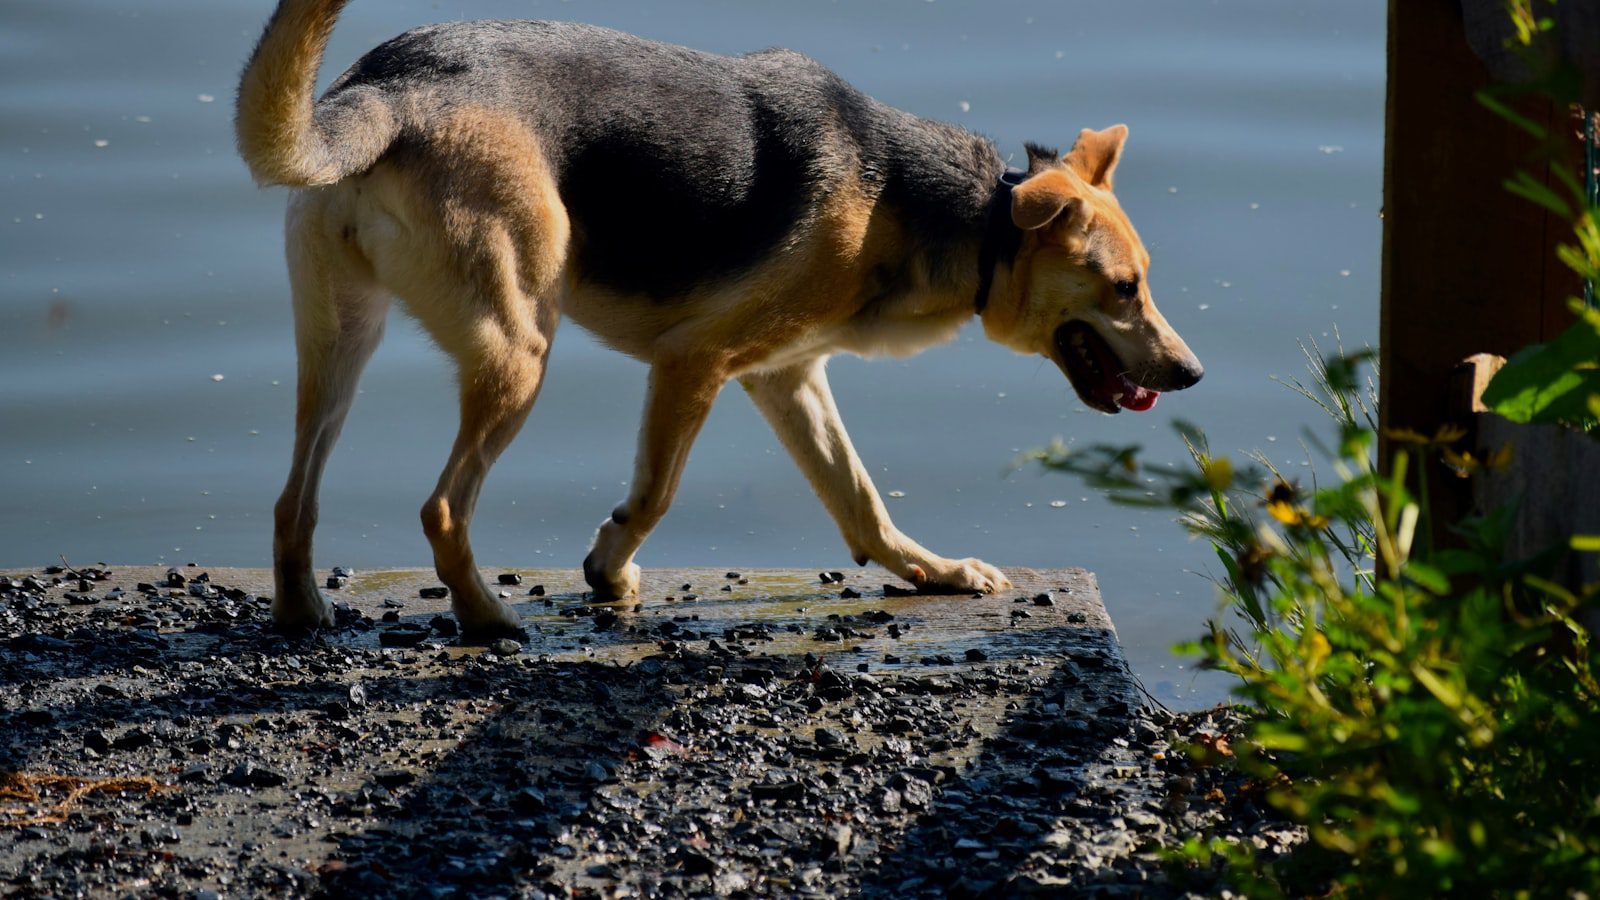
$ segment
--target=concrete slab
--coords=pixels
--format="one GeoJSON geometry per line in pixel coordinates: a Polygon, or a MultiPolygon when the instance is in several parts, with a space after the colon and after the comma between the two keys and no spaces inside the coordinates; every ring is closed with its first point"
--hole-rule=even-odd
{"type": "Polygon", "coordinates": [[[1148,745],[1160,732],[1139,716],[1140,698],[1088,571],[1007,569],[1016,588],[990,598],[906,596],[884,572],[858,569],[829,584],[810,571],[647,570],[639,603],[591,605],[576,571],[488,570],[523,616],[528,638],[515,648],[459,645],[429,570],[359,571],[327,596],[342,605],[340,627],[299,639],[273,633],[265,616],[270,577],[262,570],[115,567],[100,580],[20,572],[0,584],[0,771],[95,778],[149,776],[168,787],[154,793],[88,794],[60,822],[18,825],[53,798],[0,800],[0,879],[38,893],[206,889],[224,892],[589,895],[862,893],[889,896],[944,893],[962,879],[1008,889],[1109,879],[1142,843],[1121,814],[1152,816],[1148,745]]]}

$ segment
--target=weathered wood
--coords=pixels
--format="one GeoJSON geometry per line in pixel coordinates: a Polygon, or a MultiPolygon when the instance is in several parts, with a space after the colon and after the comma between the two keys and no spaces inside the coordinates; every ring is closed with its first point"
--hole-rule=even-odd
{"type": "MultiPolygon", "coordinates": [[[[1554,257],[1553,247],[1566,236],[1566,224],[1504,189],[1503,182],[1521,167],[1540,174],[1558,191],[1545,161],[1533,157],[1536,141],[1479,104],[1473,94],[1491,83],[1487,68],[1473,53],[1465,37],[1458,0],[1391,0],[1389,10],[1388,86],[1385,163],[1382,304],[1380,327],[1380,415],[1383,428],[1405,427],[1430,434],[1447,419],[1451,374],[1458,361],[1476,352],[1508,356],[1528,344],[1549,340],[1571,320],[1564,302],[1581,288],[1575,275],[1554,257]]],[[[1450,523],[1466,512],[1471,499],[1464,483],[1449,477],[1433,479],[1434,521],[1450,523]]],[[[1520,113],[1560,134],[1569,131],[1568,112],[1540,100],[1518,104],[1520,113]]],[[[1387,439],[1379,446],[1386,460],[1390,449],[1387,439]]]]}
{"type": "Polygon", "coordinates": [[[72,574],[11,573],[0,612],[0,767],[70,776],[149,775],[170,786],[152,797],[97,799],[93,822],[0,836],[0,872],[59,871],[66,861],[115,859],[92,877],[256,893],[393,895],[442,886],[462,894],[531,892],[638,897],[645,885],[675,878],[683,894],[898,896],[907,873],[946,858],[997,862],[995,895],[1074,893],[1088,883],[1110,883],[1108,861],[1134,859],[1176,794],[1164,759],[1173,749],[1148,717],[1088,571],[1007,569],[1016,587],[997,596],[917,597],[885,591],[882,571],[859,569],[826,584],[811,571],[646,570],[640,602],[591,606],[577,571],[515,570],[522,582],[503,588],[528,630],[520,644],[486,648],[457,642],[430,570],[359,571],[327,596],[342,606],[339,626],[313,635],[275,635],[265,619],[270,576],[262,570],[114,566],[109,577],[80,585],[72,574]]]}
{"type": "MultiPolygon", "coordinates": [[[[818,572],[792,569],[747,570],[730,580],[728,571],[699,568],[644,569],[639,600],[601,605],[625,615],[615,630],[596,631],[589,616],[573,616],[572,608],[590,606],[587,586],[577,570],[483,568],[491,586],[503,572],[518,574],[521,584],[500,586],[504,599],[520,612],[528,636],[524,653],[561,659],[564,653],[625,663],[659,651],[654,642],[641,642],[627,633],[682,616],[695,616],[696,630],[720,632],[737,625],[756,621],[772,629],[772,640],[760,644],[763,655],[826,653],[881,668],[884,653],[901,656],[900,667],[919,667],[923,658],[944,655],[963,660],[968,649],[979,648],[995,658],[1025,654],[1053,655],[1091,648],[1109,660],[1106,689],[1123,699],[1134,700],[1136,691],[1093,575],[1082,569],[1004,569],[1015,586],[999,595],[885,596],[885,582],[907,592],[909,585],[878,569],[846,571],[842,582],[822,584],[818,572]],[[816,629],[828,627],[830,616],[856,616],[870,610],[888,610],[906,630],[899,638],[877,628],[872,639],[816,640],[816,629]],[[1033,596],[1049,591],[1050,606],[1033,605],[1033,596]],[[846,587],[862,595],[857,599],[840,598],[846,587]],[[1028,612],[1028,618],[1011,616],[1013,608],[1028,612]],[[545,589],[541,597],[529,593],[537,585],[545,589]]],[[[389,612],[404,622],[426,623],[434,616],[451,612],[448,598],[419,596],[424,588],[443,588],[430,569],[357,570],[342,589],[324,589],[324,596],[377,619],[389,612]]],[[[267,596],[272,592],[271,573],[264,569],[208,568],[212,582],[267,596]]],[[[167,570],[163,567],[115,567],[118,584],[163,583],[167,570]]],[[[334,634],[330,639],[357,648],[378,648],[378,631],[334,634]]],[[[448,646],[452,654],[482,653],[483,646],[448,646]]]]}

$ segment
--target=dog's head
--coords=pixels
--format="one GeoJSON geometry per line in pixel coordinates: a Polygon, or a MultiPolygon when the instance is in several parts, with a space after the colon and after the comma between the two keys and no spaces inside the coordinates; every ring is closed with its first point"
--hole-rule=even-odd
{"type": "Polygon", "coordinates": [[[1023,234],[1008,286],[991,298],[982,315],[987,336],[1020,352],[1041,354],[1058,364],[1086,405],[1105,413],[1152,408],[1160,392],[1187,389],[1204,375],[1200,362],[1156,308],[1147,281],[1150,257],[1112,192],[1114,174],[1129,130],[1118,124],[1102,131],[1084,130],[1069,153],[1059,158],[1051,151],[1029,145],[1030,167],[1026,178],[1011,191],[1011,219],[1023,234]]]}

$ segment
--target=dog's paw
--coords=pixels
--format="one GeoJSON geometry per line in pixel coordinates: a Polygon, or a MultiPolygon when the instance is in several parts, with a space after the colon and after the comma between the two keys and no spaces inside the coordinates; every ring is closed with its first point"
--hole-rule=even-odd
{"type": "Polygon", "coordinates": [[[929,567],[912,565],[909,579],[923,593],[994,593],[1011,587],[1011,582],[999,569],[976,558],[968,558],[960,560],[941,560],[929,567]]]}
{"type": "Polygon", "coordinates": [[[314,590],[310,595],[293,598],[282,595],[275,597],[272,606],[273,625],[280,630],[294,631],[332,627],[335,623],[334,609],[314,590]]]}
{"type": "Polygon", "coordinates": [[[627,563],[617,576],[607,576],[594,561],[594,553],[584,560],[583,568],[585,579],[592,589],[595,601],[600,602],[635,598],[638,594],[641,576],[641,569],[636,563],[627,563]]]}

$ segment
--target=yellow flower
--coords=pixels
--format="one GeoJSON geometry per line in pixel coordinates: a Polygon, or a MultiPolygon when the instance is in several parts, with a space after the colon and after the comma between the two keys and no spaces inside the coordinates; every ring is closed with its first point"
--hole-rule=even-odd
{"type": "Polygon", "coordinates": [[[1291,483],[1278,479],[1268,495],[1265,506],[1269,514],[1275,519],[1286,526],[1292,527],[1325,528],[1329,523],[1328,517],[1310,513],[1305,507],[1296,504],[1297,490],[1291,483]]]}

